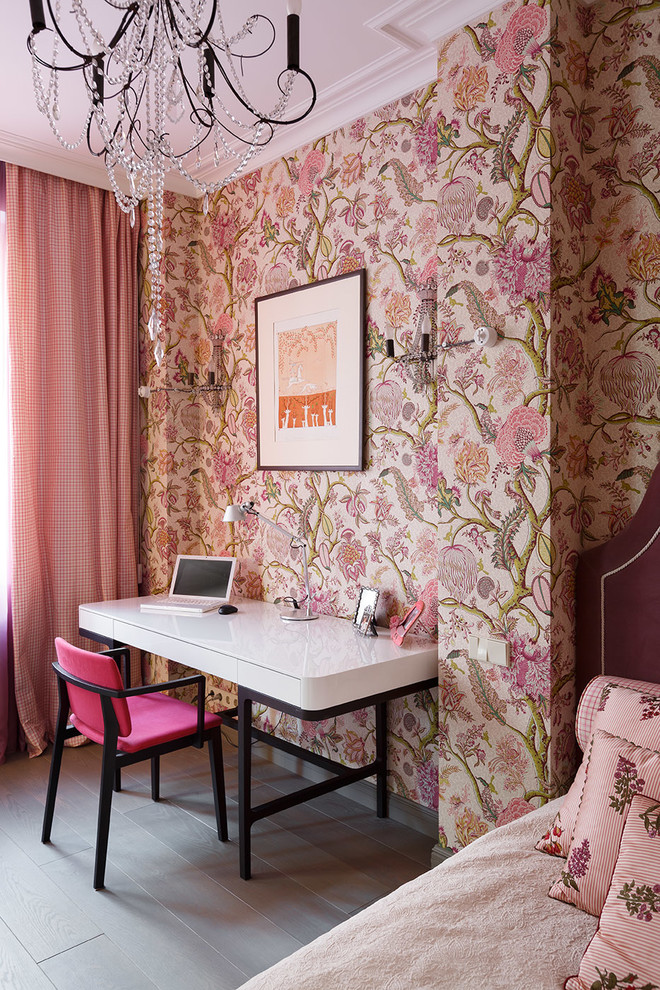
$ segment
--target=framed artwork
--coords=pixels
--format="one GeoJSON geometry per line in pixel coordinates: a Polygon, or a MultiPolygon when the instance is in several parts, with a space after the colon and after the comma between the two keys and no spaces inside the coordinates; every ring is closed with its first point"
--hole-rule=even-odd
{"type": "Polygon", "coordinates": [[[257,470],[361,470],[363,465],[363,416],[366,271],[362,270],[255,299],[257,380],[257,470]]]}
{"type": "Polygon", "coordinates": [[[363,635],[376,635],[374,627],[375,627],[376,608],[379,596],[379,591],[373,588],[361,586],[357,606],[353,621],[355,628],[363,635]]]}

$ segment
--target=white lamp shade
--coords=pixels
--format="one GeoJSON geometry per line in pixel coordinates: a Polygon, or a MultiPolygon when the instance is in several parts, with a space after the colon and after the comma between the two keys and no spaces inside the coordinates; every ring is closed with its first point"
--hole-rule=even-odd
{"type": "Polygon", "coordinates": [[[244,521],[246,513],[239,504],[233,504],[228,506],[225,510],[223,518],[223,522],[235,522],[244,521]]]}
{"type": "Polygon", "coordinates": [[[302,7],[302,0],[288,0],[287,5],[287,14],[294,14],[300,16],[302,7]]]}

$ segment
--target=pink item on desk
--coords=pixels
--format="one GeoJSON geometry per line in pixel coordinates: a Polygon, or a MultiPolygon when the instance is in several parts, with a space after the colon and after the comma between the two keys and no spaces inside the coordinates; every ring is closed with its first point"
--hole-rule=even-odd
{"type": "Polygon", "coordinates": [[[390,618],[390,635],[392,640],[396,646],[401,646],[405,636],[419,618],[424,610],[425,604],[420,598],[408,611],[402,619],[397,616],[390,618]]]}

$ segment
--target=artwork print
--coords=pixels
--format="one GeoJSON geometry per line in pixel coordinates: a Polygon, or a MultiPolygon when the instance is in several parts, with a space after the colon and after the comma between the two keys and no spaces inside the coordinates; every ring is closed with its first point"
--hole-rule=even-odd
{"type": "Polygon", "coordinates": [[[281,322],[275,325],[274,342],[276,350],[277,383],[278,439],[283,440],[308,435],[313,438],[337,429],[337,346],[338,312],[332,311],[312,315],[308,318],[281,322]]]}
{"type": "Polygon", "coordinates": [[[362,429],[363,417],[366,271],[359,270],[285,290],[255,299],[257,399],[257,470],[361,470],[363,461],[362,429]]]}

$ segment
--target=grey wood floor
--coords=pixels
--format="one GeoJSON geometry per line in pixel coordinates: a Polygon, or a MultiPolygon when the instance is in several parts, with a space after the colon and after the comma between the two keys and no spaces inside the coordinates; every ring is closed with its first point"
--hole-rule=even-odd
{"type": "MultiPolygon", "coordinates": [[[[253,829],[253,879],[245,883],[238,877],[236,757],[232,745],[224,744],[230,841],[221,844],[215,835],[207,752],[191,749],[162,758],[160,803],[150,801],[148,762],[123,772],[123,791],[114,796],[105,891],[91,889],[101,748],[93,745],[65,751],[51,844],[42,846],[39,839],[49,764],[48,755],[32,760],[20,754],[0,767],[0,987],[12,990],[206,990],[230,990],[429,867],[433,839],[394,822],[384,820],[337,792],[258,823],[253,829]]],[[[301,785],[300,779],[265,759],[259,745],[254,747],[254,801],[263,801],[301,785]]]]}

